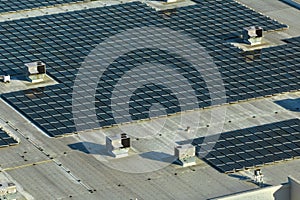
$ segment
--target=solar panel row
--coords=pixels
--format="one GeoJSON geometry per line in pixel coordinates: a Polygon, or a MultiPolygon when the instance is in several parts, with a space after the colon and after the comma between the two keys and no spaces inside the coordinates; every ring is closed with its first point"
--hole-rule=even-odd
{"type": "Polygon", "coordinates": [[[4,147],[15,145],[19,143],[15,140],[15,139],[10,136],[4,131],[1,128],[0,131],[0,148],[3,147],[4,147]]]}
{"type": "MultiPolygon", "coordinates": [[[[228,173],[242,170],[276,162],[300,157],[300,119],[292,119],[284,121],[238,130],[221,134],[219,139],[213,148],[203,159],[221,172],[228,173]]],[[[210,145],[209,142],[203,142],[205,138],[198,138],[193,141],[193,144],[196,145],[200,155],[206,153],[205,146],[210,145]]],[[[208,138],[207,141],[213,141],[208,138]]],[[[212,137],[214,136],[207,136],[212,137]]]]}
{"type": "Polygon", "coordinates": [[[81,2],[84,0],[30,0],[16,1],[2,0],[0,4],[0,12],[10,12],[24,10],[32,9],[42,7],[55,5],[59,4],[63,4],[75,2],[81,2]]]}
{"type": "MultiPolygon", "coordinates": [[[[230,13],[231,8],[235,10],[234,6],[239,4],[235,3],[230,5],[220,2],[217,4],[213,3],[214,7],[200,7],[204,5],[193,6],[179,9],[177,13],[170,19],[165,20],[152,9],[140,3],[132,3],[101,8],[92,9],[38,17],[7,22],[0,24],[2,36],[0,43],[2,58],[1,63],[4,67],[0,69],[1,74],[6,72],[11,74],[22,73],[23,64],[36,59],[45,61],[51,68],[49,72],[63,82],[71,79],[71,75],[67,78],[61,73],[73,68],[72,74],[74,78],[75,71],[88,53],[94,47],[107,37],[127,29],[135,27],[153,25],[167,26],[176,30],[178,29],[187,31],[195,37],[199,43],[205,45],[211,52],[215,51],[217,43],[223,41],[225,35],[232,32],[239,33],[244,26],[257,25],[263,26],[267,30],[273,30],[283,28],[287,26],[278,23],[264,16],[256,14],[257,19],[252,21],[246,17],[238,16],[242,13],[230,13]],[[220,13],[213,10],[219,10],[219,5],[224,9],[221,13],[234,17],[230,21],[223,17],[217,18],[213,16],[207,16],[201,13],[207,10],[213,15],[220,13]]],[[[255,12],[242,6],[244,14],[255,12]]],[[[230,48],[226,48],[225,50],[230,51],[230,48]]]]}
{"type": "MultiPolygon", "coordinates": [[[[95,46],[107,37],[127,29],[152,25],[170,28],[183,31],[202,45],[213,58],[223,77],[229,102],[269,95],[298,89],[299,75],[299,43],[293,43],[273,48],[264,49],[259,59],[252,62],[246,62],[243,54],[237,49],[224,41],[224,36],[234,31],[238,31],[243,27],[251,24],[247,17],[241,17],[243,12],[237,12],[236,16],[224,27],[221,22],[229,22],[223,18],[212,17],[210,13],[217,14],[222,13],[227,16],[235,16],[234,5],[239,6],[235,1],[219,1],[210,5],[203,1],[197,5],[179,9],[173,17],[165,19],[160,14],[140,3],[131,3],[114,6],[40,17],[9,22],[2,25],[5,37],[0,42],[1,57],[0,62],[4,67],[0,70],[8,70],[12,73],[21,73],[21,67],[24,63],[34,60],[42,60],[48,64],[48,73],[63,84],[47,87],[42,91],[23,91],[2,95],[6,100],[43,129],[51,136],[57,136],[75,131],[75,126],[72,117],[72,87],[78,68],[85,57],[95,46]],[[229,25],[233,27],[227,29],[229,25]]],[[[158,103],[163,105],[155,109],[160,113],[170,114],[199,107],[207,107],[211,105],[210,98],[206,84],[197,70],[188,62],[179,55],[157,49],[139,49],[123,55],[114,61],[99,78],[99,82],[93,104],[95,104],[100,127],[116,124],[111,111],[111,105],[112,92],[120,79],[129,71],[146,63],[156,63],[156,74],[148,77],[152,80],[162,80],[171,88],[165,88],[163,84],[144,85],[140,88],[136,88],[129,102],[121,101],[116,105],[121,107],[129,103],[129,113],[120,116],[117,122],[128,122],[128,119],[136,120],[149,118],[149,110],[153,104],[158,103]],[[193,100],[188,91],[179,90],[185,79],[194,91],[198,101],[198,105],[179,104],[178,94],[184,95],[188,103],[193,100]],[[165,66],[169,66],[177,72],[166,70],[165,66]],[[172,79],[166,79],[166,77],[179,77],[172,79]]],[[[252,14],[260,19],[253,22],[269,30],[285,28],[285,26],[269,19],[242,6],[245,15],[252,14]]],[[[93,77],[98,69],[91,67],[86,79],[78,90],[83,92],[89,88],[89,77],[93,77]]],[[[122,85],[126,88],[135,88],[140,78],[129,77],[122,85]]],[[[84,123],[90,116],[83,116],[82,124],[83,130],[96,128],[94,123],[84,123]]],[[[166,41],[170,41],[170,35],[161,33],[160,38],[166,41]]],[[[139,71],[140,75],[147,74],[148,68],[139,71]]],[[[197,52],[189,51],[189,55],[197,56],[197,52]]],[[[135,39],[142,40],[145,35],[140,35],[135,39]]],[[[117,114],[125,111],[116,109],[117,114]]],[[[169,45],[179,45],[175,42],[169,45]]],[[[205,62],[201,68],[205,68],[205,62]]],[[[89,105],[83,108],[89,109],[89,105]]],[[[172,41],[176,41],[175,37],[172,41]]]]}

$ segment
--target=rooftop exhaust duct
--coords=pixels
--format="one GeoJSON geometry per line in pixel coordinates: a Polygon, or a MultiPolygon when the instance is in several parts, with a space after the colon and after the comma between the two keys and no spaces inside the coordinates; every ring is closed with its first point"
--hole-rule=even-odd
{"type": "Polygon", "coordinates": [[[26,74],[27,74],[27,78],[33,83],[40,82],[44,81],[44,80],[46,73],[46,64],[41,61],[35,61],[37,62],[33,62],[25,64],[25,65],[27,69],[26,74]]]}
{"type": "Polygon", "coordinates": [[[196,164],[196,151],[194,146],[190,144],[186,144],[184,145],[176,146],[174,150],[174,153],[177,158],[180,165],[184,167],[191,166],[196,164]]]}
{"type": "Polygon", "coordinates": [[[258,45],[262,43],[263,33],[263,28],[256,26],[252,26],[243,29],[243,33],[242,37],[243,41],[247,44],[254,45],[258,45]]]}
{"type": "Polygon", "coordinates": [[[0,77],[0,81],[1,79],[4,83],[8,83],[12,80],[11,79],[10,75],[1,75],[0,77]]]}
{"type": "Polygon", "coordinates": [[[130,144],[130,138],[124,133],[121,134],[116,136],[109,137],[108,135],[106,138],[106,148],[109,154],[110,154],[117,158],[124,157],[128,156],[128,153],[131,145],[130,144]]]}

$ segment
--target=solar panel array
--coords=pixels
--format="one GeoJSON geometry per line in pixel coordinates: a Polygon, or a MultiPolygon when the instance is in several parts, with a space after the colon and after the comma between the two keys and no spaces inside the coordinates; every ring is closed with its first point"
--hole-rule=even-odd
{"type": "Polygon", "coordinates": [[[11,12],[16,11],[25,10],[42,7],[55,5],[59,4],[63,4],[75,2],[80,2],[84,0],[26,0],[18,1],[6,0],[2,0],[0,4],[0,12],[11,12]]]}
{"type": "Polygon", "coordinates": [[[298,38],[291,38],[285,39],[285,42],[289,43],[293,43],[298,44],[300,43],[300,37],[296,37],[298,38]]]}
{"type": "Polygon", "coordinates": [[[59,84],[51,87],[42,88],[12,93],[5,95],[5,98],[9,100],[15,107],[19,109],[21,113],[28,117],[36,124],[48,134],[51,136],[55,136],[67,133],[71,133],[76,131],[72,117],[71,92],[72,94],[71,88],[63,84],[59,84]]]}
{"type": "MultiPolygon", "coordinates": [[[[258,59],[251,62],[246,62],[244,55],[236,48],[225,42],[228,37],[232,37],[232,33],[240,33],[243,27],[253,25],[263,26],[265,30],[278,30],[286,27],[286,26],[257,13],[231,0],[221,1],[209,1],[201,1],[196,5],[178,9],[174,15],[166,17],[143,4],[136,2],[125,4],[66,13],[19,20],[1,23],[2,37],[0,44],[1,57],[0,61],[1,67],[0,72],[6,72],[12,75],[23,73],[23,64],[35,60],[41,60],[47,64],[47,70],[49,74],[62,84],[47,87],[39,91],[21,91],[3,95],[6,100],[44,130],[51,136],[58,136],[75,131],[71,110],[72,102],[71,89],[78,69],[85,56],[98,44],[110,36],[131,28],[153,25],[160,27],[168,27],[174,30],[183,30],[188,35],[202,45],[213,58],[223,77],[229,102],[237,101],[299,89],[299,63],[300,43],[295,42],[277,47],[264,49],[258,59]],[[237,6],[242,11],[237,11],[237,6]]],[[[170,66],[176,70],[178,75],[187,80],[195,92],[199,103],[198,107],[207,107],[211,106],[210,97],[206,85],[198,71],[179,55],[170,53],[157,49],[139,49],[121,56],[110,65],[99,80],[95,101],[99,123],[101,127],[116,124],[110,106],[111,93],[116,84],[125,73],[146,62],[160,64],[159,71],[164,72],[154,78],[164,80],[164,76],[175,76],[163,67],[170,66]]],[[[163,105],[157,112],[161,113],[166,108],[166,115],[182,111],[177,99],[178,95],[171,90],[160,85],[145,85],[141,88],[137,88],[129,102],[131,119],[136,120],[149,118],[149,109],[155,102],[163,105]]],[[[175,88],[182,84],[183,80],[174,79],[167,83],[175,88]]],[[[131,88],[135,87],[136,80],[130,78],[126,87],[131,88]]],[[[170,36],[166,34],[161,34],[161,38],[168,42],[170,36]]],[[[82,86],[81,90],[85,90],[89,83],[88,79],[82,86]]],[[[84,129],[94,129],[94,124],[89,127],[83,124],[84,129]]],[[[189,110],[196,108],[183,105],[189,110]]],[[[93,76],[95,71],[91,70],[89,76],[93,76]]],[[[120,121],[125,122],[129,118],[125,118],[120,121]]],[[[194,55],[195,51],[188,54],[194,55]]],[[[120,101],[120,105],[126,103],[120,101]]]]}
{"type": "Polygon", "coordinates": [[[51,15],[42,16],[34,18],[28,18],[2,23],[0,24],[2,36],[0,43],[2,57],[0,62],[3,67],[0,70],[1,74],[5,73],[16,74],[22,73],[23,64],[36,59],[45,61],[51,67],[49,73],[62,82],[68,81],[72,81],[80,64],[88,53],[98,44],[106,38],[123,30],[135,27],[142,27],[152,25],[164,27],[166,26],[176,30],[184,30],[196,39],[199,43],[207,48],[211,53],[224,47],[224,52],[231,50],[235,50],[230,45],[223,47],[222,45],[224,37],[232,32],[240,33],[242,28],[246,26],[255,25],[263,26],[265,30],[278,30],[286,27],[286,26],[259,14],[242,6],[242,13],[235,11],[235,6],[241,5],[233,1],[204,1],[198,5],[179,9],[176,14],[170,18],[166,19],[152,9],[143,4],[135,2],[131,3],[91,9],[51,15]],[[255,21],[249,20],[246,16],[257,16],[255,21]],[[215,17],[221,14],[230,17],[231,21],[225,17],[215,17]],[[208,2],[212,3],[207,5],[208,2]]]}
{"type": "Polygon", "coordinates": [[[15,140],[15,139],[10,136],[4,131],[1,128],[0,131],[0,148],[3,147],[4,147],[15,145],[19,143],[15,140]]]}
{"type": "MultiPolygon", "coordinates": [[[[219,139],[212,150],[205,156],[204,160],[211,165],[220,171],[226,173],[228,173],[269,164],[280,161],[288,160],[300,157],[300,119],[291,119],[289,120],[243,129],[230,132],[222,133],[219,139]]],[[[197,147],[203,154],[205,148],[209,143],[203,143],[204,138],[198,138],[193,141],[193,144],[199,146],[197,147]]],[[[209,141],[208,137],[207,141],[209,141]]],[[[210,137],[214,136],[207,136],[210,137]]]]}

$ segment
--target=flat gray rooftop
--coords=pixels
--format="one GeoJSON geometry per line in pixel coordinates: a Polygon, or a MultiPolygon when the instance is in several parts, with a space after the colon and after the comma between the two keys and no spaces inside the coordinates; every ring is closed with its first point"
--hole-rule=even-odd
{"type": "MultiPolygon", "coordinates": [[[[252,176],[252,171],[245,171],[229,175],[223,174],[199,159],[196,166],[184,168],[163,161],[173,153],[173,145],[166,145],[174,142],[215,133],[207,132],[208,128],[219,127],[224,123],[210,121],[212,111],[220,109],[226,110],[226,116],[223,131],[230,131],[295,118],[300,118],[300,112],[289,111],[274,102],[274,101],[300,98],[300,92],[291,92],[285,94],[206,109],[186,113],[182,115],[187,119],[186,124],[179,126],[180,116],[175,115],[165,118],[165,126],[151,138],[133,138],[132,142],[134,149],[129,158],[115,160],[106,155],[104,149],[104,136],[119,133],[120,128],[152,130],[159,119],[133,124],[123,125],[118,127],[94,131],[88,131],[75,135],[58,138],[50,138],[34,125],[2,100],[0,100],[0,125],[3,129],[19,138],[22,142],[16,146],[0,149],[0,180],[4,177],[8,177],[13,182],[17,183],[21,193],[28,199],[48,200],[53,199],[129,199],[208,199],[258,188],[258,186],[246,180],[252,176]],[[154,148],[158,151],[142,159],[137,156],[154,148]],[[188,126],[192,127],[190,134],[182,134],[181,130],[188,126]],[[151,169],[150,172],[140,173],[128,173],[145,169],[151,169]],[[195,125],[195,116],[200,116],[199,127],[195,125]],[[83,145],[88,151],[78,147],[83,140],[87,144],[83,145]],[[136,167],[129,163],[140,161],[136,167]],[[163,156],[155,160],[156,153],[163,156]]],[[[248,6],[281,22],[289,25],[290,29],[283,32],[275,33],[273,38],[278,39],[300,36],[300,29],[299,25],[300,11],[277,0],[239,0],[248,6]]],[[[262,167],[266,184],[277,185],[287,181],[287,176],[291,175],[300,180],[300,160],[292,160],[262,167]]]]}

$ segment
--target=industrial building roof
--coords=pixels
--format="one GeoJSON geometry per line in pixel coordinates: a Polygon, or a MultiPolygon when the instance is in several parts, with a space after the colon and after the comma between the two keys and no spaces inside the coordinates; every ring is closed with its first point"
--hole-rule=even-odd
{"type": "MultiPolygon", "coordinates": [[[[7,101],[28,117],[50,136],[56,136],[99,127],[99,125],[90,120],[88,114],[82,113],[83,117],[88,118],[81,128],[79,123],[76,128],[72,116],[72,105],[77,106],[72,99],[72,92],[75,78],[80,79],[78,69],[92,48],[109,36],[128,29],[150,26],[166,26],[173,30],[182,29],[187,34],[201,44],[212,58],[222,76],[226,93],[226,98],[223,103],[233,102],[291,91],[298,90],[298,70],[299,38],[294,38],[293,43],[263,49],[259,54],[259,58],[249,62],[246,55],[225,40],[236,36],[242,28],[252,25],[263,26],[266,31],[279,30],[288,27],[232,1],[218,1],[213,3],[208,1],[201,1],[196,5],[177,9],[176,13],[168,19],[164,19],[159,13],[145,5],[137,2],[54,15],[50,15],[7,22],[2,24],[8,38],[3,39],[3,66],[2,71],[12,75],[22,73],[22,64],[35,59],[40,59],[47,63],[49,74],[61,84],[40,89],[37,96],[33,90],[34,98],[28,96],[32,91],[22,91],[2,95],[7,101]],[[232,12],[234,7],[240,7],[240,12],[232,12]],[[98,27],[99,22],[104,25],[98,27]],[[211,18],[216,15],[221,17],[211,18]],[[14,41],[19,41],[16,45],[14,41]]],[[[191,65],[190,61],[175,54],[171,55],[163,50],[145,48],[127,53],[114,61],[103,73],[97,88],[96,94],[97,116],[101,127],[149,118],[147,107],[159,102],[163,105],[154,117],[160,116],[163,110],[167,107],[166,114],[171,114],[194,109],[208,107],[212,104],[208,87],[207,80],[211,77],[202,75],[209,72],[216,76],[215,72],[208,71],[201,74],[191,65]],[[147,76],[148,67],[135,71],[140,75],[134,80],[124,80],[123,87],[130,88],[142,83],[146,88],[139,88],[131,98],[128,116],[121,114],[119,120],[115,119],[109,107],[111,95],[119,80],[124,74],[138,66],[148,62],[154,62],[161,65],[152,68],[156,73],[152,77],[156,82],[162,79],[164,84],[172,85],[173,97],[169,91],[160,84],[153,85],[139,82],[143,73],[147,76]],[[190,91],[179,87],[186,79],[192,90],[196,91],[192,96],[190,91]],[[174,97],[179,94],[185,97],[185,103],[174,97]],[[164,70],[166,64],[175,70],[169,71],[164,70]],[[163,80],[165,76],[177,77],[170,80],[163,80]],[[190,105],[194,97],[198,98],[194,105],[190,105]],[[148,98],[156,95],[157,98],[148,98]],[[131,120],[129,115],[134,115],[131,120]]],[[[93,90],[89,91],[92,79],[99,69],[95,67],[87,69],[78,89],[78,94],[88,90],[86,96],[94,96],[93,90]]],[[[116,101],[117,113],[124,113],[124,106],[127,102],[120,98],[116,101]]],[[[159,36],[161,40],[167,41],[171,37],[175,37],[169,42],[181,40],[177,35],[171,36],[167,33],[159,36]]],[[[149,31],[145,31],[136,37],[139,42],[147,35],[149,31]]],[[[219,91],[214,94],[220,102],[223,94],[219,91]]],[[[203,59],[200,68],[206,70],[207,62],[203,59]]],[[[196,53],[190,48],[186,53],[190,56],[196,53]]],[[[176,48],[182,48],[182,44],[178,43],[176,48]]],[[[112,49],[112,53],[117,53],[118,49],[112,49]]]]}
{"type": "MultiPolygon", "coordinates": [[[[0,149],[0,180],[8,180],[15,183],[23,199],[211,199],[259,188],[252,180],[252,169],[259,167],[264,172],[265,187],[286,182],[289,174],[299,180],[299,128],[300,106],[299,79],[300,29],[297,23],[300,11],[280,1],[267,0],[262,2],[255,0],[227,1],[197,0],[195,5],[177,8],[168,13],[151,8],[149,3],[132,2],[106,6],[93,4],[94,8],[88,9],[81,7],[86,2],[79,2],[80,6],[73,11],[64,10],[32,17],[20,16],[25,8],[30,15],[31,10],[49,9],[41,6],[70,2],[49,2],[45,5],[39,1],[28,4],[5,5],[2,12],[13,11],[17,19],[0,20],[2,35],[0,40],[1,62],[0,74],[11,74],[11,83],[0,83],[0,110],[1,142],[14,145],[0,149]],[[116,55],[120,49],[107,48],[105,52],[91,51],[107,41],[113,48],[118,46],[106,39],[112,36],[125,35],[127,30],[138,30],[135,46],[146,44],[147,48],[128,51],[113,60],[99,80],[99,68],[86,68],[78,89],[76,81],[83,67],[105,60],[102,55],[116,55]],[[212,150],[199,157],[195,166],[184,168],[172,163],[174,146],[188,141],[199,147],[200,155],[210,138],[218,140],[212,150]],[[243,28],[252,25],[264,27],[266,45],[249,55],[230,43],[239,37],[243,28]],[[114,159],[106,153],[104,136],[113,135],[124,132],[131,135],[132,149],[128,158],[114,159]],[[203,77],[191,63],[198,61],[198,55],[208,55],[219,70],[224,85],[225,97],[222,92],[209,93],[210,85],[217,76],[209,72],[203,77]],[[47,64],[48,83],[39,83],[34,87],[21,78],[24,71],[24,64],[40,60],[47,64]],[[149,35],[152,41],[165,41],[167,45],[182,48],[191,41],[196,41],[206,52],[192,51],[198,46],[183,51],[187,57],[169,52],[169,48],[161,49],[150,48],[147,43],[149,35]],[[75,119],[74,89],[84,98],[89,99],[95,94],[95,99],[89,104],[83,101],[77,102],[82,115],[75,119]],[[99,124],[91,120],[90,104],[97,107],[96,114],[99,124]],[[99,60],[87,60],[94,53],[101,56],[99,60]],[[118,87],[121,96],[114,98],[113,90],[118,87]],[[187,90],[183,86],[187,81],[190,86],[187,90]],[[130,98],[124,88],[133,94],[130,98]],[[157,30],[170,31],[158,34],[157,30]],[[147,79],[151,80],[151,84],[144,84],[147,79]],[[217,102],[211,101],[212,95],[217,102]],[[185,132],[187,126],[191,131],[185,132]],[[114,102],[115,108],[109,105],[114,102]],[[96,85],[95,91],[90,89],[96,85]]],[[[129,49],[133,46],[125,40],[132,37],[128,35],[119,46],[129,49]]],[[[206,71],[211,62],[202,59],[202,73],[206,71]]],[[[72,8],[78,4],[74,3],[61,5],[72,8]]]]}

